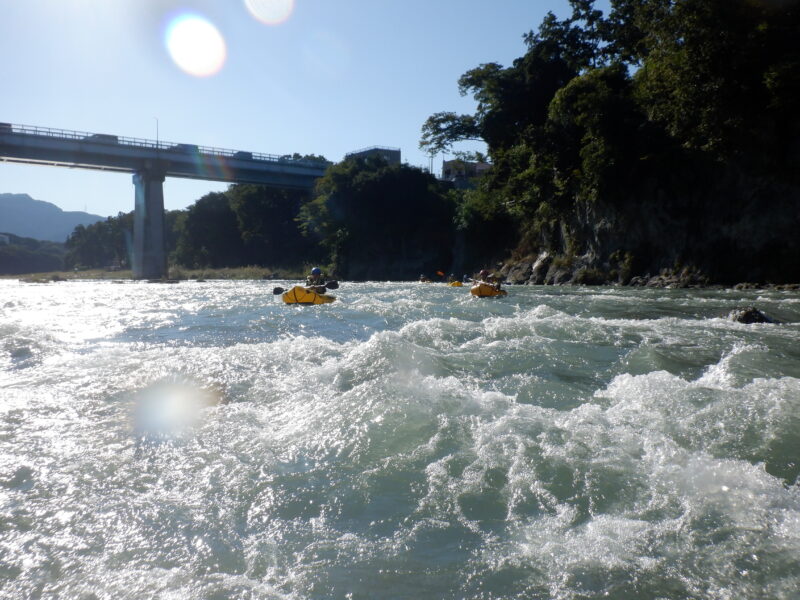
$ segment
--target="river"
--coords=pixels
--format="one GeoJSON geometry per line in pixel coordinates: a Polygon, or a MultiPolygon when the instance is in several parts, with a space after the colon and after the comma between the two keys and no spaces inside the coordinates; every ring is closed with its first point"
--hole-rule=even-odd
{"type": "Polygon", "coordinates": [[[507,298],[473,299],[467,289],[416,283],[342,283],[333,304],[305,307],[284,305],[271,289],[286,282],[183,282],[175,285],[90,281],[32,284],[0,279],[0,598],[485,599],[790,599],[800,588],[800,293],[787,291],[675,290],[511,286],[507,298]],[[784,324],[741,325],[725,318],[731,308],[752,304],[784,324]]]}

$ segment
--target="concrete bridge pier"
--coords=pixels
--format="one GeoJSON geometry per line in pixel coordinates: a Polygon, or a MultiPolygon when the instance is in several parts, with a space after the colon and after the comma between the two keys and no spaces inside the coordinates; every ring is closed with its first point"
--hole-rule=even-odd
{"type": "Polygon", "coordinates": [[[163,184],[165,177],[163,169],[144,168],[136,171],[132,177],[135,188],[135,201],[132,270],[134,279],[160,279],[167,277],[167,266],[165,246],[165,226],[163,184]]]}

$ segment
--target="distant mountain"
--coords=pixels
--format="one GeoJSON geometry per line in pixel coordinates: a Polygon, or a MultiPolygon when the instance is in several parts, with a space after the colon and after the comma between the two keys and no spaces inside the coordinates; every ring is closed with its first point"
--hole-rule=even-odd
{"type": "Polygon", "coordinates": [[[18,194],[0,193],[0,231],[23,237],[64,243],[77,225],[89,225],[106,219],[104,217],[79,211],[64,211],[52,203],[36,200],[25,194],[18,194]]]}

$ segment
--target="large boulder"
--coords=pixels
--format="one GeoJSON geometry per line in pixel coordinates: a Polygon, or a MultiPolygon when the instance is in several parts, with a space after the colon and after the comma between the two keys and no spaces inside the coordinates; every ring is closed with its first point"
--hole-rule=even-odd
{"type": "Polygon", "coordinates": [[[776,321],[772,319],[762,312],[753,306],[737,308],[731,311],[728,316],[729,319],[736,322],[748,324],[761,323],[776,323],[776,321]]]}
{"type": "Polygon", "coordinates": [[[525,261],[516,262],[501,270],[501,274],[503,274],[506,282],[512,284],[522,284],[528,282],[531,275],[531,270],[532,264],[530,260],[523,260],[525,261]]]}
{"type": "Polygon", "coordinates": [[[539,285],[544,283],[549,269],[553,261],[552,255],[546,251],[542,251],[537,257],[531,268],[529,283],[539,285]]]}

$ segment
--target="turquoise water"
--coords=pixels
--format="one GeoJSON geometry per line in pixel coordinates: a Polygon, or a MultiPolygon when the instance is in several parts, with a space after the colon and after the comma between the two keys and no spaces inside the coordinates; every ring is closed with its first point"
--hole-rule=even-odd
{"type": "Polygon", "coordinates": [[[175,285],[99,282],[26,283],[0,280],[0,598],[481,598],[721,598],[797,598],[800,581],[800,300],[798,292],[511,287],[507,298],[475,299],[464,289],[431,284],[342,283],[336,303],[311,307],[285,306],[270,290],[283,282],[185,282],[175,285]],[[724,318],[732,308],[752,304],[786,324],[742,325],[724,318]]]}

